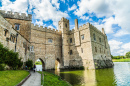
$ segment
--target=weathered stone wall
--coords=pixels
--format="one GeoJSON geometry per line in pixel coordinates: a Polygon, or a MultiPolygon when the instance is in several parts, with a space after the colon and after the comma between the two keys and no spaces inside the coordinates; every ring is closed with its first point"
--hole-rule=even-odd
{"type": "Polygon", "coordinates": [[[108,43],[106,34],[105,33],[100,31],[96,28],[90,24],[90,26],[88,27],[90,27],[91,41],[92,45],[92,49],[93,57],[95,65],[95,68],[98,68],[96,69],[101,68],[112,67],[113,65],[113,63],[111,57],[110,48],[108,43]],[[95,35],[95,39],[97,40],[94,40],[94,33],[95,35]]]}
{"type": "Polygon", "coordinates": [[[9,48],[11,50],[15,50],[13,51],[19,52],[19,59],[21,57],[23,62],[25,62],[28,58],[31,59],[33,58],[29,57],[29,52],[30,42],[23,37],[19,32],[13,29],[11,24],[7,21],[0,15],[0,41],[4,46],[9,48]],[[6,30],[6,34],[5,36],[5,32],[6,30]],[[16,45],[16,49],[15,47],[16,45]]]}
{"type": "Polygon", "coordinates": [[[9,10],[6,14],[5,11],[1,10],[0,9],[0,14],[11,24],[14,29],[15,29],[15,24],[19,24],[20,26],[18,31],[20,34],[24,36],[24,38],[25,38],[29,41],[30,41],[31,27],[31,23],[32,17],[29,13],[26,17],[26,14],[25,13],[21,13],[21,15],[18,13],[17,12],[13,13],[10,11],[9,10]]]}
{"type": "Polygon", "coordinates": [[[31,32],[31,43],[34,47],[35,57],[35,61],[40,58],[41,59],[42,59],[45,64],[45,69],[54,69],[55,67],[55,63],[56,59],[59,59],[60,61],[60,68],[62,68],[62,62],[63,64],[61,53],[62,55],[61,49],[62,51],[61,43],[62,39],[61,38],[61,32],[53,30],[49,29],[51,28],[47,29],[45,26],[45,28],[36,26],[35,27],[32,23],[31,27],[32,25],[31,32]],[[49,44],[48,39],[52,39],[52,43],[50,43],[49,44]]]}

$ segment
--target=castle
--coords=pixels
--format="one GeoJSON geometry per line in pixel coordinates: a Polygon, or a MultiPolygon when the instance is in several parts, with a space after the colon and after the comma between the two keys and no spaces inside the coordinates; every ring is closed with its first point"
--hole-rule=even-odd
{"type": "Polygon", "coordinates": [[[79,27],[78,25],[78,21],[79,20],[75,19],[75,29],[70,30],[69,26],[69,22],[70,21],[65,18],[61,18],[61,19],[58,23],[58,30],[53,29],[49,28],[49,30],[47,27],[43,28],[42,26],[34,26],[34,24],[31,24],[32,20],[32,15],[28,14],[27,17],[25,13],[21,13],[21,16],[18,12],[13,13],[10,11],[6,12],[2,10],[0,10],[0,41],[3,45],[8,47],[10,49],[14,50],[15,52],[19,52],[19,57],[22,57],[22,61],[25,62],[29,59],[33,60],[34,63],[38,58],[42,61],[43,69],[55,69],[55,65],[56,61],[60,63],[59,68],[68,68],[79,67],[83,66],[87,69],[94,69],[112,67],[113,63],[111,57],[110,48],[108,42],[107,37],[103,28],[102,27],[102,32],[100,31],[95,27],[89,23],[85,24],[84,25],[79,27]]]}

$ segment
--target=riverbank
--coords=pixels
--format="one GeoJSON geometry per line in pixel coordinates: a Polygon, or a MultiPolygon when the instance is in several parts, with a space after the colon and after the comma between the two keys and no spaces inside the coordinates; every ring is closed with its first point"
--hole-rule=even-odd
{"type": "Polygon", "coordinates": [[[0,86],[16,86],[18,84],[25,78],[29,75],[29,72],[24,70],[8,70],[6,71],[0,71],[0,86]]]}
{"type": "Polygon", "coordinates": [[[113,62],[130,62],[130,59],[112,59],[113,62]]]}
{"type": "MultiPolygon", "coordinates": [[[[41,84],[45,86],[70,86],[67,82],[61,79],[60,77],[54,74],[45,71],[43,73],[44,74],[44,82],[43,81],[41,81],[41,84]]],[[[39,72],[40,74],[42,74],[42,72],[39,72]]],[[[41,80],[43,80],[41,79],[41,80]]]]}

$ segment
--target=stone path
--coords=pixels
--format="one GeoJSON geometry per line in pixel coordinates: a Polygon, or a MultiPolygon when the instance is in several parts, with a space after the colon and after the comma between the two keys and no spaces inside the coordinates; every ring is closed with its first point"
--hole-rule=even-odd
{"type": "Polygon", "coordinates": [[[41,86],[41,74],[37,72],[34,73],[33,71],[29,72],[31,73],[31,75],[27,80],[27,82],[26,80],[22,86],[41,86]]]}

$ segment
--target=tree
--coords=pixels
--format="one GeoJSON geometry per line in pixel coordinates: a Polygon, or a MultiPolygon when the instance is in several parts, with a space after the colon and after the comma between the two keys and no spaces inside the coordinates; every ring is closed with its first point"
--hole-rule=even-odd
{"type": "Polygon", "coordinates": [[[125,56],[127,57],[125,58],[130,58],[130,51],[128,52],[127,52],[125,56]]]}
{"type": "Polygon", "coordinates": [[[33,61],[28,59],[28,61],[26,61],[26,65],[28,68],[32,68],[33,64],[33,61]]]}

